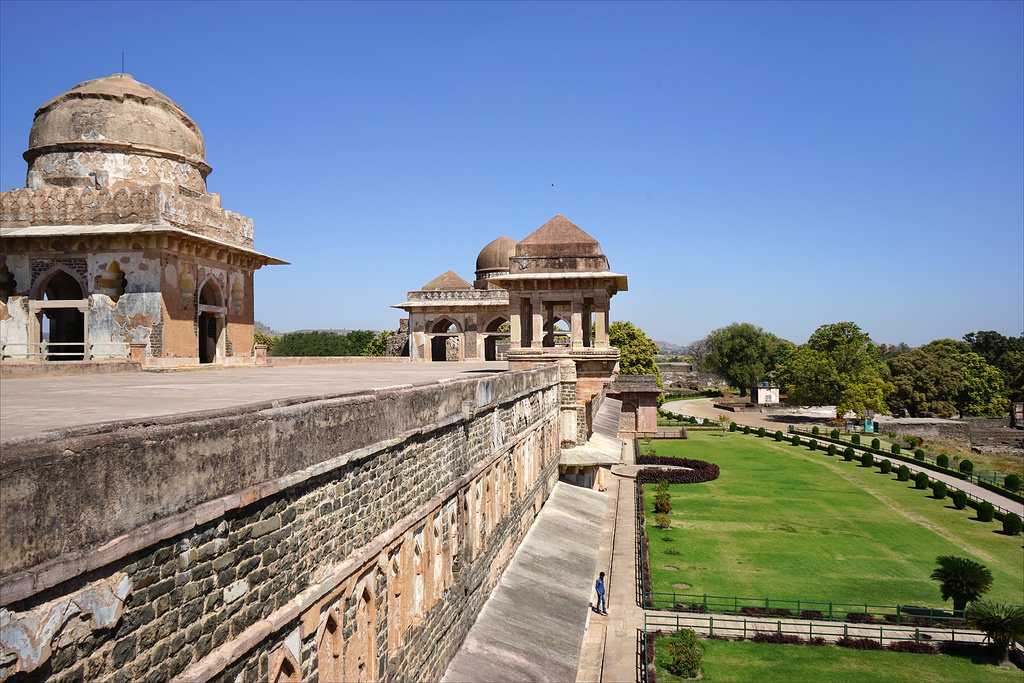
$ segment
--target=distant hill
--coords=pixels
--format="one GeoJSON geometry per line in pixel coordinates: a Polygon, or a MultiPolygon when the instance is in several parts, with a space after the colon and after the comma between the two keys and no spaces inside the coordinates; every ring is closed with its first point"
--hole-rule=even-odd
{"type": "Polygon", "coordinates": [[[689,351],[689,345],[684,345],[661,341],[655,341],[655,342],[659,348],[661,354],[668,355],[686,355],[689,351]]]}

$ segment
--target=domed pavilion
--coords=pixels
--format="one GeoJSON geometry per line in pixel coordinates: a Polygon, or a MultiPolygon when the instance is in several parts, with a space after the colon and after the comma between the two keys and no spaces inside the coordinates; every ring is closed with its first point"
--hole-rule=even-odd
{"type": "Polygon", "coordinates": [[[4,358],[32,360],[93,360],[132,357],[152,365],[176,365],[209,362],[232,363],[251,361],[253,345],[253,272],[264,265],[286,263],[254,250],[252,219],[221,207],[220,196],[207,190],[206,179],[211,172],[202,131],[172,99],[125,73],[82,82],[37,109],[24,158],[28,165],[26,187],[0,193],[0,341],[4,358]]]}

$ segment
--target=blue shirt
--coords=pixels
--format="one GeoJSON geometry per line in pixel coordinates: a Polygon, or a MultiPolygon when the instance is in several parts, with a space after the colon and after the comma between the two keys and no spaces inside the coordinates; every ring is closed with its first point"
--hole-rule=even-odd
{"type": "Polygon", "coordinates": [[[600,578],[596,581],[595,588],[598,595],[604,595],[605,591],[604,580],[600,578]]]}

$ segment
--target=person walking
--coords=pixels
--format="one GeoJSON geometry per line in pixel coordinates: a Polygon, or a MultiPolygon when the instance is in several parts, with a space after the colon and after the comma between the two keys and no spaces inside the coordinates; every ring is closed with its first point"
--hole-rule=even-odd
{"type": "Polygon", "coordinates": [[[595,589],[597,596],[597,607],[595,611],[606,616],[608,614],[606,605],[605,594],[605,573],[601,571],[595,585],[595,589]]]}

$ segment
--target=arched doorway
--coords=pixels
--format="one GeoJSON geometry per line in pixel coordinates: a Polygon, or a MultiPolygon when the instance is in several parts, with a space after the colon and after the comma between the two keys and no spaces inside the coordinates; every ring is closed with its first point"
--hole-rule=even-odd
{"type": "Polygon", "coordinates": [[[85,355],[85,322],[84,303],[85,295],[79,281],[64,269],[56,269],[38,288],[39,297],[44,302],[39,309],[40,340],[46,343],[46,360],[82,360],[85,355]],[[67,305],[55,306],[59,302],[67,302],[67,305]]]}
{"type": "Polygon", "coordinates": [[[484,348],[484,360],[489,361],[504,360],[509,345],[510,331],[510,325],[508,320],[502,317],[498,317],[491,321],[487,326],[485,331],[484,348]]]}
{"type": "Polygon", "coordinates": [[[458,361],[461,354],[461,330],[456,322],[446,319],[441,319],[431,327],[431,361],[458,361]]]}
{"type": "Polygon", "coordinates": [[[551,321],[549,330],[544,336],[543,346],[547,347],[570,346],[571,330],[569,323],[565,319],[556,317],[551,321]]]}
{"type": "Polygon", "coordinates": [[[206,280],[199,292],[198,299],[198,355],[200,363],[210,363],[214,362],[223,355],[222,342],[226,312],[223,295],[216,281],[211,278],[206,280]]]}

